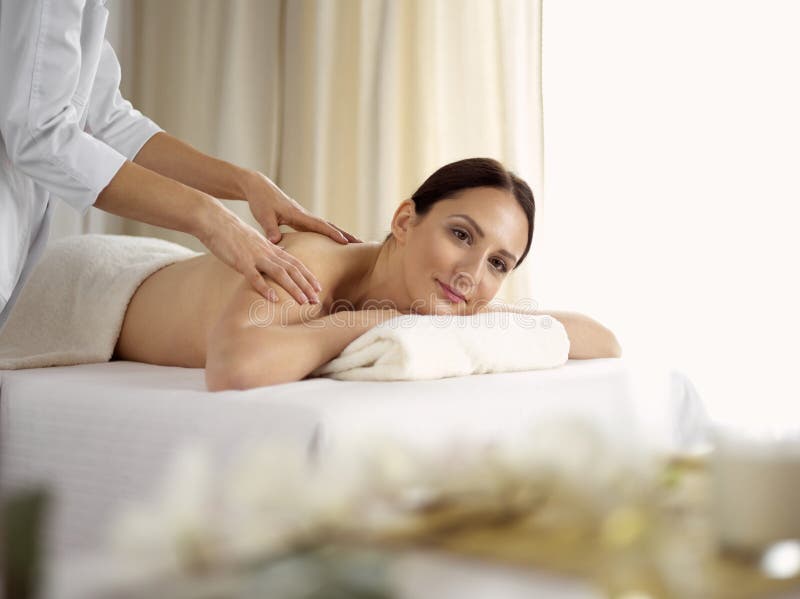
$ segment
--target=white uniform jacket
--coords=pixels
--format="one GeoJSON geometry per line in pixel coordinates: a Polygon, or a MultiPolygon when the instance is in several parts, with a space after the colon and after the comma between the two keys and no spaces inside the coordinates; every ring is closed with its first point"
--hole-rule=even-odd
{"type": "Polygon", "coordinates": [[[0,329],[6,320],[23,285],[46,245],[54,198],[60,198],[82,213],[86,212],[127,159],[132,159],[150,137],[162,129],[135,109],[120,95],[119,86],[121,76],[119,62],[105,36],[108,13],[103,0],[0,0],[0,329]]]}

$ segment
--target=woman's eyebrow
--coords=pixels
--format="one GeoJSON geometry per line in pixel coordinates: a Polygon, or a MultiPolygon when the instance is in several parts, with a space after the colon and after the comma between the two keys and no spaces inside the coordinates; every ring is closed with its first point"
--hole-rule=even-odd
{"type": "MultiPolygon", "coordinates": [[[[476,231],[481,238],[486,237],[482,229],[474,219],[468,215],[464,214],[455,214],[451,217],[457,217],[462,218],[468,222],[476,231]]],[[[501,254],[511,259],[516,265],[517,260],[516,256],[504,249],[497,251],[501,254]]]]}
{"type": "Polygon", "coordinates": [[[486,236],[481,228],[473,218],[465,214],[454,214],[453,217],[459,217],[464,219],[469,222],[479,235],[481,238],[486,236]]]}

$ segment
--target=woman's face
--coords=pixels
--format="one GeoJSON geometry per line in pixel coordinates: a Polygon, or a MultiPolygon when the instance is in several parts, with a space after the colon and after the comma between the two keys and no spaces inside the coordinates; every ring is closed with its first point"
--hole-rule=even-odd
{"type": "Polygon", "coordinates": [[[526,246],[528,230],[527,218],[523,209],[510,191],[488,187],[477,187],[460,191],[456,197],[439,201],[422,218],[415,215],[411,200],[400,205],[393,221],[393,232],[401,247],[404,283],[409,297],[413,299],[412,311],[424,314],[471,313],[493,299],[505,279],[513,269],[526,246]]]}

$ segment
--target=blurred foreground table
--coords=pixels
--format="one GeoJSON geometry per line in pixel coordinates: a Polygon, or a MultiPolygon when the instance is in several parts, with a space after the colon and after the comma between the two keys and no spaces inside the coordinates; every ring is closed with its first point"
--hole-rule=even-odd
{"type": "Polygon", "coordinates": [[[800,577],[796,569],[770,570],[757,560],[720,551],[713,536],[709,473],[705,458],[676,456],[664,462],[657,484],[637,501],[616,506],[600,518],[559,518],[557,508],[545,519],[537,509],[528,514],[499,512],[490,506],[454,503],[419,514],[411,527],[370,538],[335,538],[283,557],[234,571],[204,573],[181,580],[155,582],[99,592],[103,575],[113,579],[114,573],[106,570],[101,558],[60,564],[50,577],[46,599],[174,598],[187,599],[248,599],[258,597],[302,599],[368,598],[447,599],[546,597],[552,599],[740,599],[800,597],[800,577]]]}

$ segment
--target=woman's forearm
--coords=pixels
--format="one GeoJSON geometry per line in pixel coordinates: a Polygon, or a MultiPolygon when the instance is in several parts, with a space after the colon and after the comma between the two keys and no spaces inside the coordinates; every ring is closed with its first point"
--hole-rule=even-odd
{"type": "Polygon", "coordinates": [[[562,311],[541,311],[499,302],[493,302],[486,307],[490,310],[539,315],[548,315],[559,321],[564,327],[570,342],[569,359],[614,358],[620,358],[622,353],[621,347],[612,331],[593,319],[581,313],[562,311]]]}
{"type": "Polygon", "coordinates": [[[378,310],[362,310],[360,311],[343,311],[307,322],[281,327],[275,333],[275,343],[271,358],[274,367],[268,375],[271,384],[303,379],[315,369],[338,356],[345,347],[372,328],[382,320],[378,310]]]}
{"type": "Polygon", "coordinates": [[[348,344],[380,322],[393,316],[392,311],[364,310],[340,312],[297,324],[260,327],[251,324],[236,334],[226,346],[220,347],[218,353],[225,356],[224,360],[207,361],[206,381],[210,390],[233,389],[245,389],[301,380],[314,370],[337,356],[348,344]]]}
{"type": "Polygon", "coordinates": [[[614,358],[620,358],[622,352],[621,347],[612,331],[586,315],[574,312],[550,311],[543,311],[536,314],[547,314],[562,323],[570,340],[569,359],[614,358]]]}

